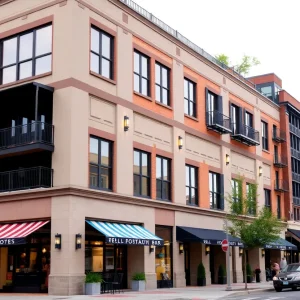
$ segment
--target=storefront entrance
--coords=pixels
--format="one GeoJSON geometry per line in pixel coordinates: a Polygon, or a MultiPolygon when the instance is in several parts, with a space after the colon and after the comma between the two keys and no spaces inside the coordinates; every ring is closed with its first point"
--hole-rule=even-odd
{"type": "MultiPolygon", "coordinates": [[[[48,293],[48,277],[50,273],[50,223],[47,223],[26,237],[22,238],[22,244],[18,245],[10,244],[5,247],[0,247],[0,291],[4,292],[27,293],[48,293]]],[[[11,239],[0,239],[2,241],[18,242],[18,239],[13,239],[13,235],[11,239]]],[[[34,230],[34,226],[38,227],[38,225],[32,225],[34,230]]]]}

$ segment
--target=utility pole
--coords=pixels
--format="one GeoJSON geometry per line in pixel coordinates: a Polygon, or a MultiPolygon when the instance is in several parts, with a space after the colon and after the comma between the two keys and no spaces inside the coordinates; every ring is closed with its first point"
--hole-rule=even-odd
{"type": "Polygon", "coordinates": [[[231,283],[230,272],[230,247],[228,231],[228,221],[226,217],[225,221],[226,231],[226,238],[228,242],[228,250],[226,252],[226,261],[227,279],[227,284],[226,291],[232,291],[231,283]]]}

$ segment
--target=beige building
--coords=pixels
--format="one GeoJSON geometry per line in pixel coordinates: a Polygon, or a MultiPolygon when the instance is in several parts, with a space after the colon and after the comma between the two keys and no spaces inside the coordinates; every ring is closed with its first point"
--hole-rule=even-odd
{"type": "MultiPolygon", "coordinates": [[[[52,295],[84,294],[84,279],[86,272],[100,272],[107,278],[115,273],[122,274],[122,287],[131,288],[131,276],[138,271],[146,274],[146,289],[153,289],[169,285],[180,287],[197,284],[197,267],[201,261],[206,266],[206,284],[218,283],[218,269],[225,264],[225,254],[219,245],[225,237],[224,222],[227,206],[222,196],[231,192],[234,180],[239,175],[245,175],[248,188],[257,181],[259,187],[257,205],[268,205],[281,219],[288,218],[289,213],[283,193],[289,193],[283,186],[280,190],[274,181],[283,179],[282,169],[273,165],[274,145],[281,156],[281,144],[274,138],[272,130],[281,128],[279,106],[257,91],[252,83],[224,68],[200,48],[129,0],[0,0],[0,144],[0,290],[16,292],[47,292],[52,295]]],[[[281,250],[296,250],[294,246],[287,243],[283,231],[281,243],[250,251],[247,256],[252,269],[260,267],[265,280],[265,263],[280,259],[281,250]]],[[[230,269],[234,282],[242,282],[242,244],[231,236],[230,269]]]]}

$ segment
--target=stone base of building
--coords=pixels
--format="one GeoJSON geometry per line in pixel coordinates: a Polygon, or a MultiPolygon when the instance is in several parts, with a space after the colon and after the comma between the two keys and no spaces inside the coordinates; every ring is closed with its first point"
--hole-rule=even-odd
{"type": "Polygon", "coordinates": [[[241,270],[237,271],[235,271],[234,274],[234,276],[236,283],[243,283],[243,271],[241,270]]]}
{"type": "Polygon", "coordinates": [[[146,290],[150,290],[157,289],[157,277],[156,273],[145,273],[146,281],[146,290]]]}
{"type": "Polygon", "coordinates": [[[186,287],[186,283],[185,272],[175,272],[174,275],[173,286],[177,288],[179,288],[186,287]]]}
{"type": "Polygon", "coordinates": [[[48,291],[49,295],[58,295],[62,296],[71,295],[83,295],[85,292],[85,286],[84,282],[85,278],[85,275],[78,275],[74,276],[68,275],[63,276],[53,275],[50,274],[49,279],[49,287],[48,291]]]}

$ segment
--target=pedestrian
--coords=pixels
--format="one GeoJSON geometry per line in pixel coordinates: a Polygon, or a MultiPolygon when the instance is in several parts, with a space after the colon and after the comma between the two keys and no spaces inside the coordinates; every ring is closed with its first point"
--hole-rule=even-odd
{"type": "Polygon", "coordinates": [[[275,272],[275,276],[277,276],[280,270],[279,264],[275,262],[273,265],[273,269],[275,272]]]}
{"type": "Polygon", "coordinates": [[[285,257],[282,257],[282,259],[280,263],[280,268],[281,272],[287,265],[287,262],[285,257]]]}

